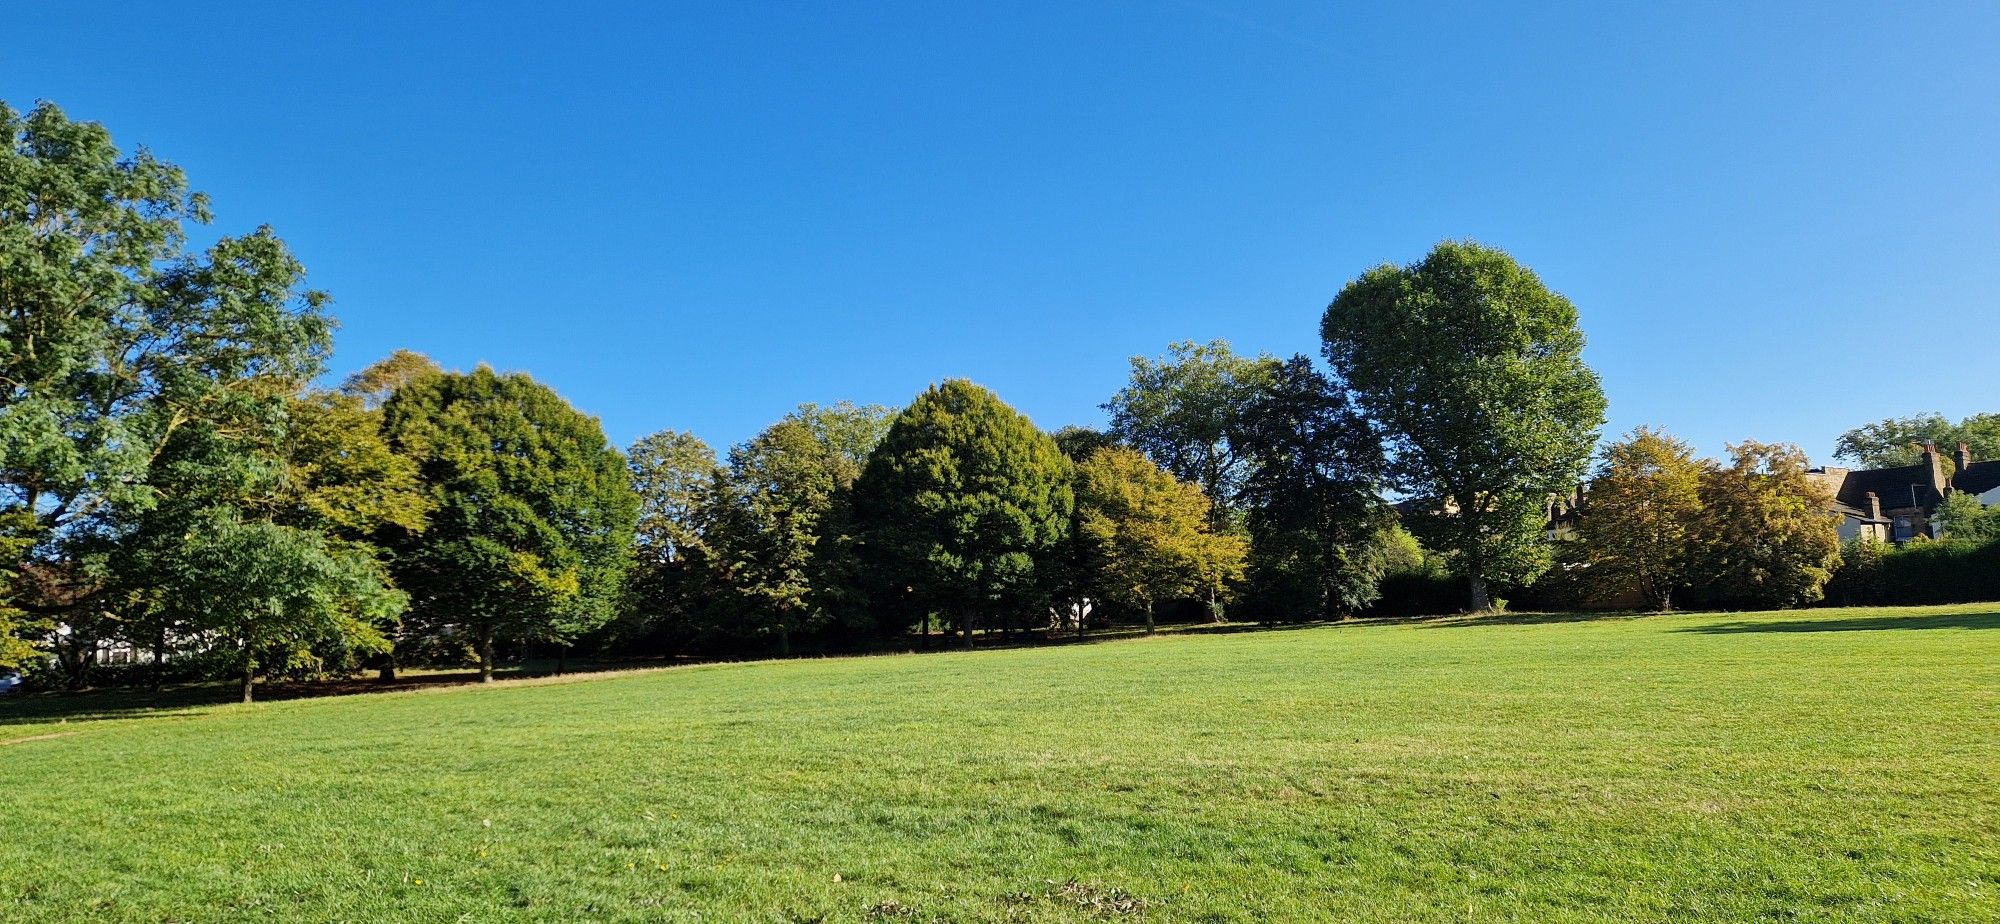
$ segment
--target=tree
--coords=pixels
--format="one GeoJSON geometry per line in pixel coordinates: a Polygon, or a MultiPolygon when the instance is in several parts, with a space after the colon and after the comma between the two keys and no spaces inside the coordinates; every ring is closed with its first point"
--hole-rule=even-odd
{"type": "Polygon", "coordinates": [[[1170,344],[1168,355],[1157,360],[1132,356],[1130,382],[1103,407],[1111,413],[1111,437],[1140,451],[1175,477],[1199,485],[1212,502],[1211,525],[1218,530],[1229,528],[1238,490],[1248,471],[1248,462],[1234,437],[1245,409],[1269,381],[1278,364],[1272,356],[1244,357],[1235,354],[1225,340],[1203,344],[1187,341],[1170,344]]]}
{"type": "Polygon", "coordinates": [[[1051,435],[1058,447],[1071,462],[1080,463],[1087,460],[1099,450],[1119,445],[1117,439],[1109,433],[1085,426],[1069,425],[1057,430],[1051,435]]]}
{"type": "Polygon", "coordinates": [[[1070,465],[1050,438],[987,390],[962,379],[930,387],[897,416],[854,487],[856,553],[876,603],[897,613],[942,613],[954,618],[968,648],[974,627],[1033,608],[1047,594],[1036,570],[1062,545],[1073,506],[1070,465]]]}
{"type": "Polygon", "coordinates": [[[1374,602],[1383,571],[1390,563],[1386,534],[1394,520],[1378,494],[1385,467],[1379,437],[1332,380],[1321,374],[1307,357],[1295,356],[1280,365],[1244,411],[1236,439],[1250,467],[1241,492],[1249,535],[1248,598],[1264,618],[1321,618],[1353,612],[1374,602]]]}
{"type": "Polygon", "coordinates": [[[1695,457],[1691,446],[1661,431],[1640,426],[1624,439],[1604,447],[1595,479],[1589,485],[1577,526],[1579,547],[1592,582],[1634,588],[1653,610],[1670,610],[1674,591],[1691,583],[1702,527],[1702,479],[1709,466],[1695,457]]]}
{"type": "Polygon", "coordinates": [[[31,516],[26,559],[42,579],[21,583],[12,601],[45,622],[60,617],[78,647],[92,649],[107,626],[102,568],[80,563],[83,548],[105,549],[101,538],[129,530],[121,521],[144,514],[186,473],[158,476],[177,438],[268,431],[282,420],[284,402],[319,369],[331,345],[324,294],[303,288],[304,269],[267,226],[242,237],[223,236],[201,253],[188,253],[188,225],[209,222],[207,197],[189,190],[183,171],[142,151],[122,155],[102,125],[71,121],[59,108],[44,102],[25,116],[0,103],[0,384],[0,485],[6,489],[0,513],[31,516]]]}
{"type": "Polygon", "coordinates": [[[1598,379],[1580,357],[1584,341],[1573,305],[1502,251],[1467,242],[1443,242],[1417,265],[1376,267],[1345,287],[1325,312],[1321,328],[1326,356],[1364,413],[1390,439],[1392,485],[1413,495],[1423,509],[1408,524],[1428,546],[1448,552],[1468,580],[1473,611],[1490,609],[1489,583],[1529,581],[1547,567],[1550,553],[1543,532],[1548,497],[1571,491],[1590,459],[1606,405],[1598,379]]]}
{"type": "Polygon", "coordinates": [[[713,449],[691,433],[663,430],[638,440],[627,450],[628,470],[640,504],[634,547],[635,569],[629,581],[627,610],[613,634],[628,644],[643,638],[662,648],[674,649],[709,633],[705,623],[715,591],[709,536],[722,503],[724,473],[713,449]]]}
{"type": "Polygon", "coordinates": [[[392,587],[374,535],[387,526],[420,533],[428,507],[411,461],[393,454],[381,438],[377,415],[355,398],[329,393],[311,393],[290,399],[270,425],[228,429],[185,427],[164,446],[149,475],[158,500],[142,508],[120,506],[104,531],[86,538],[102,549],[84,560],[100,568],[128,639],[163,654],[175,634],[199,645],[223,640],[237,651],[244,701],[250,701],[259,667],[323,670],[329,663],[351,667],[355,655],[387,650],[386,629],[402,611],[406,598],[392,587]]]}
{"type": "Polygon", "coordinates": [[[574,409],[555,392],[520,373],[498,374],[483,366],[471,373],[427,376],[397,389],[384,406],[384,429],[393,448],[416,459],[434,511],[425,533],[401,539],[396,570],[397,583],[412,596],[411,618],[426,630],[455,632],[475,646],[483,682],[491,682],[498,641],[568,643],[611,617],[627,572],[638,509],[623,456],[607,442],[597,420],[574,409]]]}
{"type": "Polygon", "coordinates": [[[2000,507],[1985,507],[1977,496],[1955,491],[1946,497],[1936,514],[1942,537],[1947,539],[1980,542],[2000,540],[2000,507]]]}
{"type": "MultiPolygon", "coordinates": [[[[286,471],[276,490],[258,502],[269,522],[316,531],[327,538],[336,552],[351,552],[374,562],[379,581],[386,587],[393,586],[387,570],[388,554],[382,544],[391,532],[406,539],[424,532],[433,505],[422,484],[416,460],[393,450],[383,435],[383,415],[376,400],[344,388],[339,392],[313,391],[294,399],[289,405],[286,431],[281,450],[286,471]]],[[[396,679],[398,624],[387,620],[351,649],[357,653],[380,652],[379,675],[385,681],[396,679]],[[387,644],[375,645],[373,635],[380,635],[387,644]]],[[[166,626],[160,627],[162,648],[166,626]]]]}
{"type": "Polygon", "coordinates": [[[1806,476],[1806,456],[1795,445],[1746,442],[1729,446],[1732,464],[1705,472],[1701,481],[1702,514],[1698,531],[1702,539],[1698,568],[1707,594],[1715,600],[1773,606],[1794,606],[1817,602],[1840,559],[1839,519],[1830,513],[1831,498],[1825,489],[1806,476]]]}
{"type": "Polygon", "coordinates": [[[38,654],[30,639],[52,628],[44,622],[31,619],[26,612],[11,603],[17,592],[16,582],[20,580],[23,561],[33,543],[34,517],[26,511],[14,510],[0,515],[0,669],[23,670],[39,661],[38,654]]]}
{"type": "Polygon", "coordinates": [[[167,547],[154,565],[153,573],[174,577],[164,588],[161,604],[201,632],[230,639],[240,652],[241,702],[251,702],[260,659],[306,657],[315,644],[329,643],[369,651],[386,651],[390,643],[379,627],[402,611],[406,598],[383,580],[378,562],[364,552],[332,541],[319,532],[267,522],[243,521],[222,508],[209,508],[193,522],[181,543],[167,547]]]}
{"type": "Polygon", "coordinates": [[[1835,443],[1835,457],[1861,468],[1889,468],[1917,464],[1921,459],[1923,444],[1933,442],[1941,449],[1947,476],[1951,476],[1955,462],[1951,450],[1960,442],[1965,442],[1976,460],[2000,459],[2000,414],[1978,414],[1969,416],[1955,424],[1936,412],[1897,418],[1887,418],[1846,431],[1835,443]]]}
{"type": "Polygon", "coordinates": [[[815,440],[846,465],[844,470],[834,473],[844,488],[852,484],[875,447],[886,433],[895,415],[895,410],[880,404],[858,405],[844,399],[830,406],[803,403],[784,418],[804,425],[815,440]]]}
{"type": "Polygon", "coordinates": [[[836,445],[824,441],[806,421],[790,416],[732,450],[712,540],[721,587],[736,597],[735,622],[743,634],[776,636],[781,654],[789,654],[792,634],[824,624],[827,614],[816,588],[823,534],[836,491],[845,488],[851,464],[836,445]]]}
{"type": "Polygon", "coordinates": [[[1134,449],[1106,447],[1077,467],[1077,527],[1100,569],[1094,582],[1107,598],[1144,611],[1148,635],[1155,631],[1154,606],[1161,600],[1183,598],[1204,592],[1215,593],[1242,575],[1246,543],[1238,536],[1214,533],[1208,526],[1210,502],[1197,485],[1179,481],[1134,449]]]}
{"type": "Polygon", "coordinates": [[[397,389],[412,382],[444,371],[438,364],[423,354],[407,349],[398,349],[383,359],[349,376],[340,387],[340,393],[359,399],[368,409],[379,409],[397,389]]]}

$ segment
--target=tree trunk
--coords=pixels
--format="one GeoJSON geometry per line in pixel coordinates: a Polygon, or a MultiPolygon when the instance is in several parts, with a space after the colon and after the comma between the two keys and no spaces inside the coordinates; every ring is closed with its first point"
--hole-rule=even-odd
{"type": "Polygon", "coordinates": [[[974,648],[973,635],[973,622],[970,616],[961,616],[963,647],[968,650],[974,648]]]}
{"type": "Polygon", "coordinates": [[[384,656],[384,660],[378,672],[378,680],[382,682],[393,682],[397,680],[398,665],[394,646],[384,656]]]}
{"type": "Polygon", "coordinates": [[[158,632],[154,649],[155,655],[151,680],[151,692],[158,693],[163,689],[164,681],[164,660],[166,651],[167,635],[166,629],[163,625],[158,632]]]}
{"type": "Polygon", "coordinates": [[[789,637],[789,627],[781,624],[778,628],[778,645],[780,657],[789,657],[791,652],[789,637]]]}
{"type": "Polygon", "coordinates": [[[1080,640],[1085,638],[1087,613],[1085,611],[1082,604],[1074,604],[1072,610],[1076,619],[1076,637],[1080,640]]]}
{"type": "Polygon", "coordinates": [[[569,646],[565,643],[558,646],[558,654],[555,671],[556,676],[561,676],[565,673],[566,665],[566,657],[569,646]]]}
{"type": "Polygon", "coordinates": [[[1477,614],[1491,613],[1492,606],[1484,576],[1475,571],[1469,577],[1470,595],[1470,612],[1477,614]]]}
{"type": "Polygon", "coordinates": [[[1146,634],[1150,636],[1156,634],[1153,603],[1149,598],[1145,605],[1146,629],[1146,634]]]}
{"type": "Polygon", "coordinates": [[[494,682],[494,631],[490,626],[482,629],[479,652],[480,664],[480,682],[485,685],[494,682]]]}
{"type": "Polygon", "coordinates": [[[1209,607],[1212,623],[1220,624],[1225,621],[1223,607],[1219,595],[1219,588],[1212,586],[1209,590],[1209,607]]]}
{"type": "Polygon", "coordinates": [[[247,648],[244,658],[241,691],[241,703],[248,704],[253,702],[254,683],[256,668],[256,662],[254,656],[250,654],[247,648]]]}

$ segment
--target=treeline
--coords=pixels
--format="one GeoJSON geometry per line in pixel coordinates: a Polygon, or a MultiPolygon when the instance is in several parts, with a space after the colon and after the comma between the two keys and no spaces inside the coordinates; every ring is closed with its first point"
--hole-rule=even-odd
{"type": "MultiPolygon", "coordinates": [[[[257,680],[472,663],[490,680],[496,664],[529,651],[623,656],[849,650],[1226,618],[1279,622],[1404,612],[1493,609],[1501,598],[1579,605],[1808,602],[1822,596],[1842,561],[1831,518],[1795,447],[1743,443],[1727,465],[1696,461],[1685,445],[1648,429],[1595,453],[1606,405],[1571,304],[1501,250],[1445,241],[1417,264],[1377,266],[1347,284],[1319,316],[1323,358],[1236,355],[1225,343],[1175,343],[1162,358],[1133,358],[1129,383],[1106,401],[1108,428],[1043,431],[988,390],[962,379],[933,384],[902,407],[807,404],[722,454],[687,432],[661,431],[620,452],[593,419],[526,374],[445,370],[416,352],[400,351],[330,389],[315,387],[332,348],[327,300],[270,228],[190,250],[189,228],[209,221],[207,202],[172,164],[117,150],[106,131],[45,104],[26,114],[0,109],[0,550],[0,665],[77,687],[102,677],[101,652],[142,655],[139,681],[235,676],[247,701],[257,680]]],[[[1896,584],[1892,566],[1835,581],[1858,598],[1896,584]]]]}
{"type": "Polygon", "coordinates": [[[312,388],[332,349],[327,300],[270,228],[191,251],[188,230],[210,215],[179,169],[144,152],[121,154],[105,130],[45,104],[26,114],[1,108],[0,282],[5,302],[0,478],[5,483],[4,661],[85,684],[105,649],[148,653],[158,673],[234,674],[249,698],[255,678],[473,660],[486,676],[507,653],[584,644],[615,652],[856,647],[908,635],[1001,633],[1173,618],[1319,619],[1366,609],[1394,571],[1447,567],[1469,579],[1468,606],[1488,606],[1487,586],[1532,577],[1544,496],[1581,473],[1603,413],[1597,380],[1582,363],[1574,308],[1499,250],[1449,242],[1412,267],[1381,266],[1349,284],[1323,316],[1329,370],[1305,358],[1239,357],[1222,344],[1177,344],[1163,360],[1134,360],[1131,384],[1109,400],[1109,430],[1045,433],[982,387],[956,379],[930,387],[902,409],[807,405],[720,457],[688,434],[661,433],[620,454],[594,421],[524,374],[444,371],[417,354],[398,353],[332,390],[312,388]],[[1451,500],[1456,513],[1416,523],[1424,553],[1382,498],[1391,489],[1451,500]]]}

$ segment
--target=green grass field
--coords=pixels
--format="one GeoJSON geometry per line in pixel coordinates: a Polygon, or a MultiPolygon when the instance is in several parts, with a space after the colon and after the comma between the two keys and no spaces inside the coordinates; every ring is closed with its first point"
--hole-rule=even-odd
{"type": "Polygon", "coordinates": [[[52,725],[46,703],[0,702],[0,900],[0,921],[998,921],[1017,920],[1292,921],[2000,921],[2000,605],[1919,609],[1337,626],[983,652],[722,665],[488,687],[172,710],[52,725]]]}

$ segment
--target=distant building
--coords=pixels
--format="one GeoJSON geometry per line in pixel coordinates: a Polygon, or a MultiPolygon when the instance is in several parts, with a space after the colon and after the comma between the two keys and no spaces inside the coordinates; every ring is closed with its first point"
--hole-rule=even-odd
{"type": "Polygon", "coordinates": [[[1942,459],[1934,443],[1925,442],[1920,460],[1912,465],[1880,469],[1856,470],[1831,466],[1809,470],[1808,476],[1827,488],[1835,498],[1833,512],[1841,516],[1840,534],[1843,539],[1866,537],[1898,543],[1920,538],[1937,538],[1933,517],[1948,494],[1962,492],[1974,495],[1985,505],[2000,504],[2000,461],[1972,462],[1967,444],[1959,443],[1955,451],[1953,475],[1945,476],[1942,459]]]}

